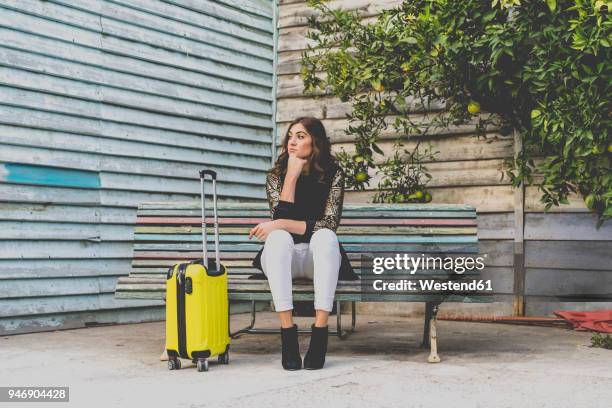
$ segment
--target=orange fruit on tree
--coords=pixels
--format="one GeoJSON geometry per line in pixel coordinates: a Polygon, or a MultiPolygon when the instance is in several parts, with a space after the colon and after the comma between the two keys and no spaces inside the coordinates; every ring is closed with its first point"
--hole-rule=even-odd
{"type": "Polygon", "coordinates": [[[479,103],[475,101],[471,101],[468,105],[467,109],[470,114],[475,115],[479,113],[480,111],[480,105],[479,103]]]}
{"type": "Polygon", "coordinates": [[[368,178],[368,176],[366,172],[362,171],[359,171],[355,176],[356,181],[361,182],[363,182],[367,180],[368,178]]]}
{"type": "Polygon", "coordinates": [[[377,81],[373,81],[372,84],[373,89],[378,92],[383,92],[385,89],[384,85],[381,82],[376,80],[377,81]]]}

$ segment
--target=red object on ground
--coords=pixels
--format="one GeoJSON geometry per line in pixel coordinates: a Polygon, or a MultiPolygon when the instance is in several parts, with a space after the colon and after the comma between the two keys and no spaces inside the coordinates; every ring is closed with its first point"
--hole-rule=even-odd
{"type": "Polygon", "coordinates": [[[590,330],[605,333],[612,333],[612,310],[606,310],[586,312],[566,311],[557,310],[559,311],[554,311],[554,314],[570,322],[576,330],[590,330]]]}

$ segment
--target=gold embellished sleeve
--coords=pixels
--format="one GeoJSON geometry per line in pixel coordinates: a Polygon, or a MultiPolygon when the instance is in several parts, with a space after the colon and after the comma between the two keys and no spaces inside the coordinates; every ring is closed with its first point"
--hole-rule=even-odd
{"type": "Polygon", "coordinates": [[[293,207],[293,203],[286,201],[280,200],[280,196],[282,188],[281,181],[277,175],[269,172],[266,181],[266,190],[270,211],[271,219],[289,219],[293,207]]]}
{"type": "Polygon", "coordinates": [[[339,224],[342,212],[344,193],[344,173],[342,169],[338,168],[333,178],[322,218],[315,220],[307,220],[307,226],[305,234],[311,234],[315,232],[319,229],[326,228],[336,231],[339,224]]]}

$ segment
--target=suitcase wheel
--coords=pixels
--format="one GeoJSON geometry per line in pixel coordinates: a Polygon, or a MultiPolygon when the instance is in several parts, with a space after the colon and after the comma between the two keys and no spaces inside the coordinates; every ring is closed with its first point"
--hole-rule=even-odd
{"type": "Polygon", "coordinates": [[[197,368],[198,372],[207,371],[208,371],[209,367],[209,365],[208,360],[204,360],[200,359],[197,362],[197,368]]]}
{"type": "Polygon", "coordinates": [[[168,369],[171,370],[179,370],[181,367],[181,361],[178,359],[169,359],[168,362],[168,369]]]}
{"type": "Polygon", "coordinates": [[[221,364],[229,364],[229,349],[222,354],[218,355],[218,363],[221,364]]]}

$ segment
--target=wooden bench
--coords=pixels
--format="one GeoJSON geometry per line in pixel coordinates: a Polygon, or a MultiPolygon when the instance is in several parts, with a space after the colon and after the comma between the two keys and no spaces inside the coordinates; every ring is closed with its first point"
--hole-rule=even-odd
{"type": "MultiPolygon", "coordinates": [[[[337,330],[329,332],[344,338],[356,328],[356,302],[364,300],[373,301],[425,302],[426,308],[422,347],[430,348],[429,362],[440,361],[437,354],[436,315],[441,302],[491,302],[493,297],[480,294],[434,293],[391,293],[371,295],[362,284],[373,278],[372,269],[362,268],[363,254],[388,253],[440,256],[477,256],[478,246],[475,208],[467,205],[391,204],[345,204],[337,233],[356,273],[363,277],[358,281],[339,281],[336,289],[337,330]],[[351,329],[342,329],[340,302],[351,302],[351,329]]],[[[167,267],[179,262],[201,258],[201,223],[199,202],[166,203],[145,203],[138,207],[132,268],[129,277],[118,278],[116,298],[164,299],[167,267]]],[[[262,272],[252,267],[252,259],[263,244],[254,238],[248,240],[248,232],[255,224],[271,219],[267,203],[219,203],[218,213],[219,219],[221,260],[228,269],[228,289],[230,301],[252,301],[251,325],[230,334],[235,337],[242,333],[278,333],[278,329],[255,328],[256,301],[272,301],[267,280],[247,279],[250,275],[262,272]]],[[[314,300],[312,282],[294,281],[293,300],[314,300]]],[[[419,270],[413,275],[401,277],[409,279],[448,279],[451,272],[443,270],[419,270]]],[[[209,247],[209,251],[214,251],[211,209],[207,209],[209,247]]],[[[474,278],[478,274],[467,272],[462,275],[452,274],[456,278],[474,278]]]]}

